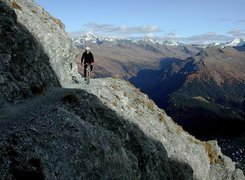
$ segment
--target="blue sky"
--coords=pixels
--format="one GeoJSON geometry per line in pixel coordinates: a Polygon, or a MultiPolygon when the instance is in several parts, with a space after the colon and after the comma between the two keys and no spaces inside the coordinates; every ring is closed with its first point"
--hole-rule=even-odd
{"type": "Polygon", "coordinates": [[[245,0],[122,0],[92,0],[88,1],[76,0],[35,0],[36,3],[40,5],[53,16],[62,20],[66,27],[66,31],[72,34],[76,34],[89,32],[99,36],[110,36],[126,38],[130,38],[144,36],[151,36],[164,39],[197,42],[219,42],[228,41],[235,37],[245,38],[245,0]]]}

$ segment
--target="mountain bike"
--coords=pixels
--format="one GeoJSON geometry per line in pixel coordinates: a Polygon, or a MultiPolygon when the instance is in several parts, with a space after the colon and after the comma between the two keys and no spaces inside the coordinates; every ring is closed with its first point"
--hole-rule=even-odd
{"type": "Polygon", "coordinates": [[[90,63],[86,63],[87,68],[86,69],[86,81],[88,85],[90,83],[91,73],[91,64],[90,63]]]}

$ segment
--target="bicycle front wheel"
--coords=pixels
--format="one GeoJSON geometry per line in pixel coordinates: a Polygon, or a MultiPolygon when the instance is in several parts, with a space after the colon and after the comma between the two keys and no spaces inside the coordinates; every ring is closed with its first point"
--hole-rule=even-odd
{"type": "Polygon", "coordinates": [[[90,70],[87,70],[86,77],[86,81],[88,85],[90,82],[90,70]]]}

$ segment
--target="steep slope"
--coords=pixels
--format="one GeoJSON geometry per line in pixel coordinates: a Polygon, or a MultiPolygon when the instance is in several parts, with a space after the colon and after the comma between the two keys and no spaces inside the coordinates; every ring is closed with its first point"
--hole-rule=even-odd
{"type": "MultiPolygon", "coordinates": [[[[4,179],[112,179],[219,179],[245,179],[242,171],[236,168],[231,160],[222,154],[216,142],[202,142],[191,136],[175,123],[145,95],[141,93],[127,82],[113,79],[101,79],[93,80],[89,86],[83,82],[73,83],[69,79],[63,79],[61,74],[62,68],[72,68],[65,63],[60,67],[55,69],[52,65],[46,67],[46,62],[54,62],[55,57],[51,57],[54,51],[61,51],[55,48],[48,53],[44,52],[49,59],[35,59],[40,64],[40,68],[48,69],[44,72],[52,73],[37,82],[50,80],[50,87],[40,95],[37,95],[27,99],[22,98],[14,103],[4,101],[0,111],[0,176],[4,179]],[[63,86],[59,88],[59,82],[63,86]]],[[[17,0],[14,4],[0,1],[0,6],[5,14],[0,18],[7,16],[11,19],[15,17],[12,7],[20,9],[24,7],[25,3],[19,5],[17,0]]],[[[25,71],[33,71],[41,76],[42,72],[35,69],[35,65],[27,63],[28,67],[20,65],[25,71]]],[[[12,28],[18,28],[14,22],[7,29],[1,28],[1,33],[5,33],[12,28]]],[[[28,47],[24,47],[23,58],[19,59],[24,61],[29,52],[28,47]]],[[[32,77],[23,75],[25,82],[31,81],[32,77]]],[[[32,1],[28,1],[28,8],[35,6],[32,1]]],[[[37,40],[48,49],[49,45],[37,40]]],[[[42,29],[38,30],[37,34],[43,34],[42,29]]],[[[35,36],[32,32],[30,36],[31,41],[35,36]]],[[[15,38],[17,48],[21,46],[15,38]]],[[[71,75],[66,70],[64,74],[68,76],[71,75]]],[[[1,63],[5,62],[6,57],[1,59],[1,63]]],[[[6,73],[12,73],[12,70],[5,70],[6,73]]],[[[54,23],[52,28],[59,28],[54,23]]],[[[63,35],[58,37],[63,41],[63,35]]],[[[38,43],[32,43],[38,48],[38,43]]],[[[52,40],[49,47],[53,47],[52,40]]],[[[9,88],[4,90],[8,92],[9,88]]]]}

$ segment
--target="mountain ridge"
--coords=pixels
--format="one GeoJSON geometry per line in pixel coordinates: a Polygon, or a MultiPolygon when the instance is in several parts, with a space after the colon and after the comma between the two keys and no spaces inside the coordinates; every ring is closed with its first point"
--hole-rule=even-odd
{"type": "Polygon", "coordinates": [[[184,43],[179,42],[175,40],[160,40],[160,38],[157,38],[146,36],[139,38],[122,38],[106,36],[97,36],[91,33],[84,33],[84,34],[73,36],[71,36],[75,46],[82,49],[87,42],[91,42],[99,45],[105,42],[108,42],[114,44],[119,44],[123,42],[128,43],[133,43],[137,44],[142,43],[151,43],[159,45],[168,46],[169,46],[190,45],[202,47],[214,46],[218,46],[223,48],[226,47],[238,47],[244,45],[245,43],[244,39],[242,38],[235,37],[233,40],[221,43],[200,44],[184,43]]]}

